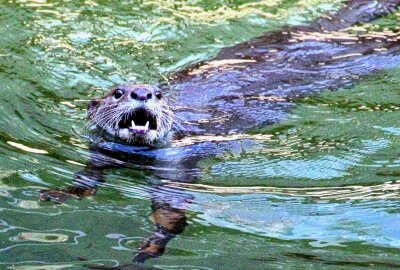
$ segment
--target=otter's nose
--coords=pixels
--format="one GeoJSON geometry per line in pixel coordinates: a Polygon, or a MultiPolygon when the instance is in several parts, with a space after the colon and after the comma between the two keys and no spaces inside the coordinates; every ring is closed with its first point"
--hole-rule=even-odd
{"type": "Polygon", "coordinates": [[[136,89],[131,92],[131,98],[137,100],[141,101],[145,101],[152,98],[152,94],[151,90],[144,88],[138,88],[140,89],[136,89]]]}

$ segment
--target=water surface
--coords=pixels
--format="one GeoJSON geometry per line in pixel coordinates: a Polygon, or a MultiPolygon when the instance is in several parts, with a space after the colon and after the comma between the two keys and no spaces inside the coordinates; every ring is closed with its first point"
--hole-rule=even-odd
{"type": "MultiPolygon", "coordinates": [[[[139,168],[111,169],[106,172],[106,181],[95,196],[80,201],[71,200],[62,205],[38,202],[38,191],[71,185],[75,172],[81,171],[89,158],[88,142],[82,135],[86,121],[86,104],[91,97],[100,96],[114,85],[127,82],[165,83],[167,74],[213,56],[221,49],[286,25],[298,25],[338,9],[343,1],[304,0],[226,1],[122,1],[115,3],[104,1],[64,1],[20,0],[0,3],[0,158],[0,269],[80,269],[85,264],[123,265],[130,263],[138,246],[155,228],[149,217],[151,210],[150,194],[154,186],[154,176],[147,170],[139,168]]],[[[191,204],[186,206],[187,226],[184,232],[171,241],[162,257],[146,261],[145,265],[166,269],[350,269],[365,268],[384,269],[400,267],[400,214],[399,210],[400,142],[400,69],[392,69],[362,78],[349,87],[297,100],[290,117],[282,122],[245,135],[257,144],[235,146],[213,158],[200,161],[202,176],[195,184],[166,183],[164,191],[191,198],[191,204]]],[[[347,31],[399,31],[399,12],[367,24],[363,24],[347,31]]]]}

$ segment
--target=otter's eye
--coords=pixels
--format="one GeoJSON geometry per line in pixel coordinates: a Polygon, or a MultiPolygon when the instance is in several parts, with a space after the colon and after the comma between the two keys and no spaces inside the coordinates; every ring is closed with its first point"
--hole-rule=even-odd
{"type": "Polygon", "coordinates": [[[161,99],[162,97],[162,93],[159,91],[158,90],[155,94],[158,99],[161,99]]]}
{"type": "Polygon", "coordinates": [[[116,90],[114,94],[114,98],[117,99],[121,98],[124,92],[120,89],[116,90]]]}

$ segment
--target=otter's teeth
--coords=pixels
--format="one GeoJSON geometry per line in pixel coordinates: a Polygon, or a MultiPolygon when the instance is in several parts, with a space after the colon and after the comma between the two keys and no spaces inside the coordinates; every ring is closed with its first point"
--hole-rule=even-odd
{"type": "Polygon", "coordinates": [[[135,124],[134,120],[131,120],[131,126],[127,128],[131,131],[145,132],[149,130],[149,124],[150,124],[148,120],[147,122],[144,126],[138,125],[135,124]]]}

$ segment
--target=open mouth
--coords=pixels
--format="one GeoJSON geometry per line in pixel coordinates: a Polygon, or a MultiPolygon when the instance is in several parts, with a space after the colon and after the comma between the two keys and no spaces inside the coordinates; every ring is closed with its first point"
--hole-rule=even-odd
{"type": "Polygon", "coordinates": [[[118,128],[121,129],[127,128],[131,132],[146,132],[150,130],[156,130],[157,128],[157,124],[156,117],[149,110],[142,108],[140,108],[126,114],[123,118],[118,124],[118,128]]]}

